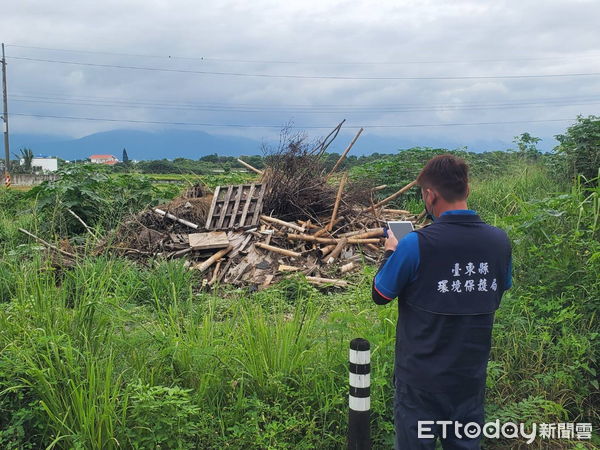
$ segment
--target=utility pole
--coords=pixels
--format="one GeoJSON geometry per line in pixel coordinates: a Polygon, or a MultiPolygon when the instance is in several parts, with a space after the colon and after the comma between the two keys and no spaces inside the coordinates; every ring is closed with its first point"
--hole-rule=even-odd
{"type": "Polygon", "coordinates": [[[8,117],[7,87],[6,74],[6,63],[5,54],[4,43],[2,43],[2,71],[3,93],[3,111],[4,135],[5,161],[5,167],[4,169],[6,178],[10,176],[10,159],[9,140],[8,117]]]}

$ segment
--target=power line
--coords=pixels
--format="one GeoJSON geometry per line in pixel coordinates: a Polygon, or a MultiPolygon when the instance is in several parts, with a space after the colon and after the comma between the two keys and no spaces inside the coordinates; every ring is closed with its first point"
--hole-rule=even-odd
{"type": "MultiPolygon", "coordinates": [[[[13,116],[19,116],[41,118],[64,119],[73,120],[96,121],[147,124],[173,125],[188,126],[219,127],[246,128],[274,128],[281,129],[284,125],[257,125],[235,124],[223,124],[205,123],[183,122],[151,121],[129,119],[65,116],[34,114],[24,113],[12,113],[13,116]]],[[[412,128],[435,127],[472,126],[511,124],[536,123],[574,121],[570,118],[559,119],[526,120],[518,121],[484,122],[458,123],[432,124],[389,125],[373,125],[363,126],[363,128],[412,128]]],[[[303,129],[331,129],[331,126],[293,126],[290,128],[303,129]]],[[[347,126],[348,129],[356,129],[361,128],[360,126],[347,126]]]]}
{"type": "Polygon", "coordinates": [[[364,77],[346,76],[312,75],[272,74],[258,73],[207,71],[163,68],[142,66],[136,66],[68,61],[13,56],[8,59],[29,61],[93,67],[162,72],[222,76],[289,79],[312,79],[335,80],[372,81],[382,81],[453,80],[507,79],[533,79],[579,77],[600,76],[600,72],[557,74],[502,75],[482,76],[409,76],[393,77],[389,76],[383,77],[364,77]]]}
{"type": "MultiPolygon", "coordinates": [[[[405,108],[440,107],[455,106],[455,104],[441,103],[422,103],[374,104],[255,104],[238,104],[209,102],[205,103],[185,103],[162,100],[158,102],[139,101],[135,99],[131,100],[124,100],[114,97],[81,96],[64,93],[26,93],[14,93],[11,98],[54,100],[85,101],[100,102],[117,106],[122,104],[126,105],[131,104],[146,106],[205,107],[226,108],[265,108],[274,109],[281,108],[314,110],[318,109],[339,108],[357,110],[361,109],[370,110],[374,108],[384,109],[397,108],[405,108]]],[[[584,96],[542,97],[538,98],[522,99],[512,102],[495,103],[465,102],[458,105],[472,107],[480,106],[487,107],[538,104],[554,104],[568,101],[587,102],[600,100],[600,94],[591,94],[584,96]]]]}
{"type": "Polygon", "coordinates": [[[259,113],[268,113],[317,114],[330,114],[349,113],[372,114],[420,112],[453,111],[467,111],[471,110],[478,111],[512,109],[544,108],[548,106],[561,107],[593,105],[600,105],[600,100],[573,102],[541,102],[480,105],[446,105],[429,107],[425,106],[398,108],[379,108],[375,105],[371,108],[358,109],[352,108],[318,109],[283,109],[261,108],[259,104],[255,109],[243,108],[232,106],[186,105],[139,104],[131,102],[107,103],[90,103],[78,101],[44,100],[22,99],[14,95],[10,101],[22,103],[49,104],[79,106],[133,108],[155,110],[206,111],[210,112],[259,113]]]}
{"type": "Polygon", "coordinates": [[[90,50],[57,48],[9,44],[8,47],[74,53],[105,55],[133,57],[174,59],[204,61],[245,63],[256,64],[270,64],[325,65],[401,65],[424,64],[450,64],[515,61],[561,60],[568,59],[600,58],[600,55],[576,55],[539,57],[533,56],[529,56],[510,58],[478,59],[452,60],[411,60],[389,61],[321,61],[277,60],[242,59],[202,56],[193,57],[189,56],[161,55],[128,53],[90,50]]]}

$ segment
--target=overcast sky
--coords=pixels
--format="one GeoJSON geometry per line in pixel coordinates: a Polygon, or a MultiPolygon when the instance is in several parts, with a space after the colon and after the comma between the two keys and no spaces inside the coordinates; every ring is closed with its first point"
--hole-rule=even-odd
{"type": "Polygon", "coordinates": [[[444,138],[460,142],[480,139],[512,141],[512,137],[525,131],[547,138],[564,131],[576,114],[598,114],[600,103],[600,1],[491,1],[326,1],[266,1],[106,0],[102,2],[63,0],[59,1],[23,0],[3,3],[0,13],[0,39],[7,44],[10,125],[13,132],[69,135],[75,137],[117,128],[140,129],[185,128],[259,138],[273,135],[281,125],[289,121],[317,136],[330,128],[345,118],[349,127],[364,126],[369,134],[415,139],[444,138]],[[246,128],[138,123],[163,122],[254,126],[267,125],[275,128],[246,128]],[[472,124],[484,122],[519,122],[504,124],[410,127],[414,125],[472,124]],[[75,118],[113,119],[115,122],[79,120],[75,118]],[[70,117],[66,118],[31,117],[17,114],[70,117]]]}

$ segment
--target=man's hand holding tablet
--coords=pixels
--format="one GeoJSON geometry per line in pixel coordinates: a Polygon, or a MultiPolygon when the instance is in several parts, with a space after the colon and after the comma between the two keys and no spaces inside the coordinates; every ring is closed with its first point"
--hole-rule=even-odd
{"type": "Polygon", "coordinates": [[[399,240],[400,240],[407,234],[414,230],[412,222],[408,221],[388,221],[387,236],[385,243],[385,250],[395,250],[399,240]]]}

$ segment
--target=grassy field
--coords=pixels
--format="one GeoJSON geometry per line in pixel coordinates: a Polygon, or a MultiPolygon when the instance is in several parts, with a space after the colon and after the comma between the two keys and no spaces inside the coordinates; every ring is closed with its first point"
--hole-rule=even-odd
{"type": "MultiPolygon", "coordinates": [[[[200,280],[179,262],[156,261],[146,266],[110,256],[88,257],[72,267],[60,267],[18,231],[19,227],[35,230],[53,240],[58,229],[48,225],[49,214],[18,192],[0,192],[0,443],[0,448],[195,448],[344,449],[347,417],[347,350],[350,339],[360,336],[370,340],[372,347],[372,433],[375,449],[391,448],[393,436],[392,407],[392,374],[397,307],[379,307],[371,301],[371,281],[377,267],[367,266],[352,278],[356,286],[348,290],[317,290],[296,276],[258,293],[221,286],[211,293],[199,292],[200,280]]],[[[486,419],[529,423],[592,422],[597,429],[600,411],[598,382],[600,274],[600,190],[553,178],[544,164],[517,162],[495,173],[474,178],[470,204],[487,222],[507,230],[514,247],[514,287],[506,293],[496,317],[492,355],[489,365],[486,419]]],[[[537,440],[532,448],[598,448],[598,435],[593,442],[537,440]]],[[[419,198],[408,196],[404,206],[418,213],[422,208],[419,198]]],[[[489,441],[486,448],[507,449],[518,443],[489,441]]],[[[73,239],[81,245],[90,245],[82,235],[73,239]]]]}

